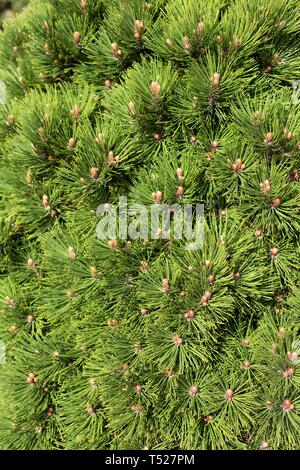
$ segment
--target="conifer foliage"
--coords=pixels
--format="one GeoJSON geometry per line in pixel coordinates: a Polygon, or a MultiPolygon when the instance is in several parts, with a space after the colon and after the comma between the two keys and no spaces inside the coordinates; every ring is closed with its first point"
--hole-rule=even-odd
{"type": "Polygon", "coordinates": [[[297,0],[50,0],[33,0],[18,17],[6,22],[0,37],[0,77],[6,85],[6,101],[0,105],[0,336],[6,347],[6,362],[0,365],[0,447],[11,449],[299,449],[300,401],[299,275],[300,185],[300,97],[293,88],[300,77],[300,12],[297,0]],[[129,204],[204,204],[204,242],[201,250],[187,250],[185,240],[165,240],[161,233],[155,240],[97,239],[97,208],[101,203],[114,204],[126,194],[129,204]]]}

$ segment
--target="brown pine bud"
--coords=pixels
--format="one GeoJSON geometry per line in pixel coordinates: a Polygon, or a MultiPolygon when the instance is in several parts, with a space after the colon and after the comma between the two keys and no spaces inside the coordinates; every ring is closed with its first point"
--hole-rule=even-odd
{"type": "Polygon", "coordinates": [[[135,404],[131,406],[131,410],[136,414],[141,414],[142,412],[142,408],[140,404],[135,404]]]}
{"type": "Polygon", "coordinates": [[[287,131],[286,135],[286,139],[289,140],[291,140],[293,136],[292,132],[291,131],[287,131]]]}
{"type": "Polygon", "coordinates": [[[234,278],[236,281],[240,279],[241,276],[239,272],[237,272],[234,274],[234,278]]]}
{"type": "Polygon", "coordinates": [[[86,412],[90,415],[95,415],[96,413],[96,409],[94,407],[90,406],[86,408],[86,412]]]}
{"type": "Polygon", "coordinates": [[[187,293],[186,291],[182,291],[179,293],[180,297],[184,297],[188,294],[187,293]]]}
{"type": "Polygon", "coordinates": [[[237,159],[235,163],[233,165],[232,163],[232,168],[235,173],[240,172],[244,170],[245,169],[245,165],[242,161],[241,159],[237,159]]]}
{"type": "Polygon", "coordinates": [[[51,406],[49,406],[47,410],[47,415],[48,417],[52,417],[54,415],[55,411],[53,407],[51,406]]]}
{"type": "Polygon", "coordinates": [[[264,143],[267,144],[271,144],[273,139],[273,133],[271,132],[267,132],[265,135],[264,143]]]}
{"type": "Polygon", "coordinates": [[[268,65],[264,67],[263,70],[264,73],[270,73],[272,70],[272,66],[268,65]]]}
{"type": "Polygon", "coordinates": [[[106,79],[104,83],[104,85],[107,90],[111,90],[112,86],[111,88],[112,83],[111,80],[107,79],[106,79]]]}
{"type": "Polygon", "coordinates": [[[290,362],[296,362],[298,359],[298,353],[296,352],[292,352],[288,351],[287,353],[287,357],[290,362]]]}
{"type": "Polygon", "coordinates": [[[218,145],[218,140],[217,142],[216,140],[211,143],[211,148],[213,151],[216,150],[219,144],[218,145]]]}
{"type": "Polygon", "coordinates": [[[155,133],[154,132],[153,137],[156,141],[161,141],[162,139],[162,135],[159,133],[155,133]]]}
{"type": "Polygon", "coordinates": [[[269,445],[268,442],[264,441],[262,441],[261,445],[259,447],[260,450],[265,450],[269,449],[269,445]]]}
{"type": "Polygon", "coordinates": [[[184,188],[181,186],[179,186],[176,191],[176,195],[180,198],[182,198],[184,194],[184,188]]]}
{"type": "Polygon", "coordinates": [[[118,245],[118,243],[116,239],[112,239],[108,241],[108,246],[112,249],[116,249],[118,245]]]}
{"type": "MultiPolygon", "coordinates": [[[[299,173],[298,169],[293,169],[289,176],[289,180],[292,181],[299,181],[299,173]]],[[[299,143],[299,150],[300,148],[300,141],[299,143]]]]}
{"type": "Polygon", "coordinates": [[[138,384],[137,383],[134,387],[134,391],[139,394],[140,392],[141,394],[142,389],[142,385],[138,384]]]}
{"type": "Polygon", "coordinates": [[[271,248],[270,251],[270,255],[273,259],[274,258],[278,255],[279,251],[278,249],[274,247],[275,248],[271,248]]]}
{"type": "Polygon", "coordinates": [[[30,373],[27,378],[27,383],[34,385],[38,382],[38,378],[37,378],[36,374],[32,373],[30,373]]]}
{"type": "Polygon", "coordinates": [[[163,197],[163,193],[160,191],[156,191],[158,192],[152,192],[151,196],[153,200],[157,203],[160,203],[161,202],[163,197]]]}
{"type": "Polygon", "coordinates": [[[175,374],[174,373],[172,369],[166,369],[164,373],[165,376],[169,379],[173,377],[174,377],[175,374]]]}
{"type": "Polygon", "coordinates": [[[256,238],[260,238],[263,237],[263,232],[261,230],[257,230],[255,233],[256,238]]]}
{"type": "MultiPolygon", "coordinates": [[[[196,136],[194,135],[192,135],[190,141],[192,144],[193,145],[194,145],[198,143],[198,140],[196,136]]],[[[195,103],[195,107],[196,105],[198,103],[195,103]]]]}
{"type": "Polygon", "coordinates": [[[294,375],[295,371],[294,368],[289,368],[285,370],[280,373],[282,374],[284,378],[290,378],[294,375]]]}
{"type": "Polygon", "coordinates": [[[183,45],[184,49],[188,52],[191,47],[190,41],[188,37],[186,36],[184,36],[183,39],[183,45]]]}
{"type": "Polygon", "coordinates": [[[211,83],[213,88],[217,88],[219,86],[220,80],[220,74],[218,73],[214,73],[211,78],[211,83]]]}
{"type": "Polygon", "coordinates": [[[208,302],[211,300],[212,296],[212,292],[210,291],[206,291],[202,297],[200,303],[203,306],[207,306],[208,302]]]}
{"type": "Polygon", "coordinates": [[[50,28],[49,29],[49,25],[48,21],[45,20],[43,24],[44,29],[48,32],[50,28]]]}
{"type": "Polygon", "coordinates": [[[261,117],[261,112],[257,111],[255,111],[252,115],[252,121],[256,123],[260,121],[261,117]]]}
{"type": "Polygon", "coordinates": [[[190,266],[187,268],[188,272],[193,272],[194,271],[194,267],[192,266],[190,266]]]}
{"type": "Polygon", "coordinates": [[[196,314],[197,313],[193,310],[190,310],[184,313],[184,318],[188,321],[189,321],[193,320],[196,314]]]}
{"type": "Polygon", "coordinates": [[[107,162],[109,166],[115,166],[119,161],[119,157],[116,155],[115,155],[113,151],[109,151],[108,156],[107,162]]]}
{"type": "Polygon", "coordinates": [[[172,47],[172,43],[171,39],[167,38],[166,41],[166,43],[168,47],[172,47]]]}
{"type": "Polygon", "coordinates": [[[27,317],[27,321],[28,323],[32,323],[34,319],[33,315],[29,314],[27,317]]]}
{"type": "Polygon", "coordinates": [[[68,143],[68,147],[70,148],[74,148],[76,143],[75,139],[73,137],[69,139],[68,143]]]}
{"type": "Polygon", "coordinates": [[[169,279],[163,279],[162,282],[162,286],[161,290],[162,292],[166,292],[170,291],[170,288],[169,279]]]}
{"type": "Polygon", "coordinates": [[[130,112],[130,113],[132,116],[136,116],[136,107],[134,103],[134,101],[133,103],[132,101],[128,103],[128,108],[130,112]]]}
{"type": "Polygon", "coordinates": [[[175,346],[178,347],[183,343],[183,341],[182,337],[178,336],[180,335],[177,335],[173,336],[172,340],[175,346]]]}
{"type": "Polygon", "coordinates": [[[265,181],[260,183],[260,186],[261,190],[263,193],[270,192],[271,188],[271,186],[269,180],[265,180],[265,181]]]}
{"type": "Polygon", "coordinates": [[[212,421],[213,417],[212,415],[206,415],[208,416],[204,416],[203,419],[206,424],[212,421]]]}
{"type": "Polygon", "coordinates": [[[143,260],[142,262],[141,260],[140,267],[141,272],[143,272],[143,273],[147,271],[148,267],[148,263],[147,262],[143,260]]]}
{"type": "Polygon", "coordinates": [[[135,32],[134,33],[134,37],[139,40],[141,39],[142,33],[142,32],[144,25],[143,21],[139,20],[135,20],[134,25],[135,32]]]}
{"type": "Polygon", "coordinates": [[[206,261],[205,259],[205,265],[207,269],[210,269],[212,265],[211,261],[207,259],[206,261]]]}
{"type": "Polygon", "coordinates": [[[279,198],[275,198],[272,202],[272,208],[276,208],[277,207],[281,204],[281,199],[279,198]]]}
{"type": "Polygon", "coordinates": [[[229,402],[233,400],[234,392],[230,389],[228,389],[225,393],[225,395],[224,395],[227,402],[229,402]]]}
{"type": "Polygon", "coordinates": [[[295,406],[291,401],[291,400],[286,399],[282,402],[281,406],[282,410],[286,412],[290,412],[294,410],[295,406]]]}
{"type": "Polygon", "coordinates": [[[73,119],[78,120],[80,116],[80,109],[76,103],[70,112],[70,115],[73,119]]]}
{"type": "Polygon", "coordinates": [[[73,33],[74,46],[77,47],[78,47],[78,46],[80,42],[80,36],[81,38],[80,32],[77,31],[73,33]]]}
{"type": "Polygon", "coordinates": [[[250,340],[246,338],[242,340],[242,345],[245,347],[249,347],[251,342],[250,341],[250,340]]]}
{"type": "Polygon", "coordinates": [[[98,180],[99,176],[99,172],[97,168],[95,167],[94,167],[90,169],[90,175],[92,179],[97,180],[98,180]]]}
{"type": "Polygon", "coordinates": [[[58,359],[60,356],[60,352],[58,351],[54,351],[53,354],[52,354],[55,359],[58,359]]]}
{"type": "Polygon", "coordinates": [[[269,399],[266,403],[267,410],[268,409],[270,410],[274,408],[274,405],[272,401],[270,400],[269,399]]]}
{"type": "Polygon", "coordinates": [[[193,397],[197,396],[199,392],[198,387],[194,385],[193,386],[192,385],[188,391],[189,395],[193,397]]]}
{"type": "Polygon", "coordinates": [[[220,44],[222,39],[221,36],[222,35],[219,35],[215,36],[215,41],[219,44],[220,44]]]}
{"type": "Polygon", "coordinates": [[[76,253],[73,247],[69,247],[67,250],[67,255],[69,258],[74,260],[76,257],[76,253]]]}
{"type": "Polygon", "coordinates": [[[94,387],[98,384],[97,383],[96,379],[93,378],[89,380],[89,384],[93,387],[94,387]]]}
{"type": "Polygon", "coordinates": [[[210,284],[213,284],[215,280],[215,276],[212,274],[208,276],[208,280],[210,284]]]}
{"type": "Polygon", "coordinates": [[[152,81],[150,87],[151,92],[153,97],[159,97],[160,93],[161,87],[159,83],[155,81],[152,81]]]}
{"type": "Polygon", "coordinates": [[[109,327],[113,329],[115,329],[118,325],[118,321],[114,319],[110,320],[109,320],[107,324],[108,326],[109,327]]]}
{"type": "Polygon", "coordinates": [[[11,325],[13,326],[9,327],[8,331],[10,332],[8,333],[15,334],[18,332],[18,329],[16,325],[11,325]]]}
{"type": "Polygon", "coordinates": [[[8,117],[7,115],[6,122],[8,126],[13,126],[14,122],[14,117],[13,115],[9,115],[8,117]]]}
{"type": "Polygon", "coordinates": [[[44,46],[44,51],[46,55],[50,55],[50,51],[48,43],[45,43],[44,46]]]}

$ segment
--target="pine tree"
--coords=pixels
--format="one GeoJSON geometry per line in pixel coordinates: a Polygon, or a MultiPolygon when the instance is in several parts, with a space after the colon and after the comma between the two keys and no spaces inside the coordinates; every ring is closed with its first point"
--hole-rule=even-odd
{"type": "Polygon", "coordinates": [[[6,347],[6,362],[0,365],[0,446],[4,449],[299,449],[300,400],[299,395],[299,309],[300,305],[299,268],[300,193],[299,180],[300,136],[300,110],[293,84],[300,76],[300,14],[297,0],[186,0],[93,0],[31,0],[27,9],[6,23],[0,37],[0,78],[5,82],[6,100],[0,107],[1,172],[0,183],[0,336],[6,347]],[[187,250],[186,240],[166,240],[162,229],[155,239],[124,240],[120,237],[101,241],[97,236],[99,204],[118,205],[120,196],[128,196],[128,205],[143,204],[147,209],[164,204],[204,204],[204,243],[200,250],[187,250]]]}

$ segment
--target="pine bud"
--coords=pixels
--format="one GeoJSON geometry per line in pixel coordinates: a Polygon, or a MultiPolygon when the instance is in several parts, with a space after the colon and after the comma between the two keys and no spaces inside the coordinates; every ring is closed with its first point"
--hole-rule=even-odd
{"type": "Polygon", "coordinates": [[[152,81],[150,87],[151,92],[153,97],[159,97],[160,93],[161,87],[159,83],[155,81],[152,81]]]}
{"type": "Polygon", "coordinates": [[[286,329],[282,327],[280,327],[278,331],[279,331],[279,335],[282,337],[284,337],[286,333],[286,329]]]}
{"type": "Polygon", "coordinates": [[[178,347],[183,343],[183,339],[178,335],[174,335],[176,336],[173,336],[172,340],[175,346],[178,347]]]}
{"type": "Polygon", "coordinates": [[[220,80],[220,74],[218,73],[214,73],[211,78],[211,83],[213,88],[217,88],[219,86],[220,80]]]}
{"type": "Polygon", "coordinates": [[[60,355],[59,351],[54,351],[53,354],[52,354],[55,359],[57,359],[61,356],[60,355]]]}
{"type": "Polygon", "coordinates": [[[93,180],[98,180],[99,176],[99,172],[97,168],[95,167],[94,167],[90,169],[90,175],[93,180]]]}
{"type": "Polygon", "coordinates": [[[163,279],[162,282],[162,286],[161,290],[162,292],[166,292],[170,291],[170,288],[169,279],[163,279]]]}
{"type": "Polygon", "coordinates": [[[269,399],[266,403],[267,410],[268,409],[270,410],[274,408],[274,405],[272,401],[270,400],[269,399]]]}
{"type": "Polygon", "coordinates": [[[208,302],[211,300],[212,296],[212,292],[210,291],[206,291],[202,297],[200,303],[203,306],[207,306],[208,302]]]}
{"type": "Polygon", "coordinates": [[[261,117],[261,112],[257,111],[255,111],[252,115],[252,120],[254,123],[258,123],[260,121],[261,117]]]}
{"type": "Polygon", "coordinates": [[[141,414],[142,413],[142,409],[141,405],[137,404],[135,404],[131,406],[131,411],[132,409],[133,413],[137,414],[141,414]]]}
{"type": "Polygon", "coordinates": [[[14,334],[16,334],[18,331],[18,329],[16,325],[13,325],[8,329],[9,333],[14,334]]]}
{"type": "Polygon", "coordinates": [[[255,233],[256,238],[262,238],[263,236],[263,232],[261,230],[257,230],[255,233]]]}
{"type": "Polygon", "coordinates": [[[251,342],[250,341],[250,340],[246,338],[242,340],[242,345],[245,347],[249,347],[251,342]]]}
{"type": "Polygon", "coordinates": [[[246,370],[251,368],[251,363],[249,361],[245,361],[245,362],[241,364],[241,368],[243,369],[247,369],[246,370]]]}
{"type": "Polygon", "coordinates": [[[218,141],[214,140],[216,141],[213,141],[211,144],[211,148],[213,151],[216,150],[219,144],[218,141]]]}
{"type": "Polygon", "coordinates": [[[30,373],[27,378],[27,383],[34,385],[38,382],[38,378],[37,378],[36,374],[32,373],[30,373]]]}
{"type": "Polygon", "coordinates": [[[229,402],[233,400],[234,392],[230,389],[228,389],[225,393],[225,395],[224,395],[227,402],[229,402]]]}
{"type": "Polygon", "coordinates": [[[142,386],[140,384],[136,384],[134,387],[134,391],[139,394],[139,392],[140,394],[142,390],[142,386]]]}
{"type": "Polygon", "coordinates": [[[78,120],[80,115],[80,110],[77,104],[75,104],[70,113],[70,115],[73,119],[78,120]]]}
{"type": "Polygon", "coordinates": [[[67,250],[67,254],[69,258],[74,260],[76,257],[76,253],[73,247],[69,247],[67,250]]]}
{"type": "Polygon", "coordinates": [[[274,208],[278,207],[281,203],[281,199],[279,198],[275,198],[272,202],[272,206],[270,207],[274,208]]]}
{"type": "MultiPolygon", "coordinates": [[[[289,175],[289,180],[292,181],[299,181],[299,173],[298,169],[293,169],[291,173],[289,175]]],[[[299,143],[299,149],[300,147],[300,141],[299,143]]]]}
{"type": "Polygon", "coordinates": [[[94,407],[90,406],[86,408],[86,412],[90,415],[95,415],[96,413],[96,409],[94,407]]]}
{"type": "Polygon", "coordinates": [[[77,31],[73,33],[74,45],[75,47],[79,47],[78,46],[80,42],[80,36],[81,38],[80,32],[77,31]]]}
{"type": "Polygon", "coordinates": [[[134,101],[133,103],[132,101],[128,103],[128,106],[130,113],[132,116],[136,116],[136,107],[134,103],[134,101]]]}
{"type": "MultiPolygon", "coordinates": [[[[198,142],[198,140],[196,136],[194,135],[192,135],[190,141],[192,144],[192,145],[196,145],[198,142]]],[[[195,105],[196,107],[196,102],[195,105]]]]}
{"type": "Polygon", "coordinates": [[[183,176],[183,172],[182,168],[177,168],[176,173],[177,178],[181,181],[185,178],[183,176]]]}
{"type": "Polygon", "coordinates": [[[90,269],[90,274],[91,272],[92,277],[96,277],[97,275],[97,268],[94,266],[93,265],[90,269]]]}
{"type": "Polygon", "coordinates": [[[7,125],[11,127],[12,126],[13,126],[15,119],[14,121],[14,116],[12,115],[8,115],[6,119],[6,121],[7,125]]]}
{"type": "Polygon", "coordinates": [[[49,406],[47,410],[47,415],[48,417],[52,417],[54,415],[55,411],[53,407],[51,406],[49,406]]]}
{"type": "Polygon", "coordinates": [[[113,329],[115,329],[118,325],[118,321],[114,319],[110,320],[109,320],[107,324],[108,326],[109,327],[113,329]]]}
{"type": "Polygon", "coordinates": [[[28,323],[32,323],[34,319],[33,315],[29,314],[27,317],[27,321],[28,323]]]}
{"type": "Polygon", "coordinates": [[[76,295],[75,291],[71,290],[70,290],[66,292],[68,293],[67,294],[68,298],[72,299],[76,297],[76,295]]]}
{"type": "Polygon", "coordinates": [[[119,161],[119,157],[116,155],[115,155],[113,151],[109,151],[108,156],[107,162],[109,166],[113,166],[117,164],[119,161]]]}
{"type": "Polygon", "coordinates": [[[172,47],[172,43],[171,39],[167,38],[166,41],[166,43],[168,47],[172,47]]]}
{"type": "Polygon", "coordinates": [[[188,391],[189,395],[193,397],[197,396],[199,392],[198,387],[194,385],[193,386],[192,385],[188,391]]]}
{"type": "Polygon", "coordinates": [[[206,424],[210,422],[211,420],[212,422],[213,416],[211,415],[206,415],[208,416],[204,416],[203,419],[206,424]]]}
{"type": "Polygon", "coordinates": [[[290,362],[296,362],[298,359],[298,353],[296,352],[292,352],[288,351],[287,353],[287,357],[290,362]]]}
{"type": "Polygon", "coordinates": [[[162,139],[162,135],[159,133],[154,133],[153,136],[156,141],[161,141],[162,139]]]}
{"type": "Polygon", "coordinates": [[[152,194],[151,195],[153,200],[157,203],[161,203],[163,197],[163,193],[160,191],[156,191],[158,192],[152,192],[152,194]]]}
{"type": "Polygon", "coordinates": [[[80,7],[83,12],[85,10],[87,6],[88,0],[80,0],[80,7]]]}
{"type": "Polygon", "coordinates": [[[140,314],[144,316],[148,314],[148,310],[144,308],[141,308],[140,310],[140,314]]]}
{"type": "Polygon", "coordinates": [[[260,186],[261,190],[263,193],[270,192],[271,188],[271,186],[269,180],[265,180],[265,181],[260,183],[260,186]]]}
{"type": "Polygon", "coordinates": [[[279,251],[277,248],[271,248],[270,251],[270,255],[273,259],[274,258],[278,255],[279,251]]]}
{"type": "Polygon", "coordinates": [[[188,52],[191,47],[190,41],[188,37],[186,36],[184,36],[183,39],[183,45],[184,49],[188,52]]]}
{"type": "Polygon", "coordinates": [[[289,368],[281,372],[284,378],[290,378],[294,375],[295,371],[294,368],[289,368]]]}
{"type": "Polygon", "coordinates": [[[112,88],[112,84],[111,80],[107,79],[104,81],[104,85],[107,90],[111,90],[112,88]]]}
{"type": "Polygon", "coordinates": [[[139,40],[141,39],[142,33],[142,32],[144,25],[143,21],[139,20],[135,20],[134,25],[135,30],[134,37],[139,40]]]}
{"type": "Polygon", "coordinates": [[[179,293],[180,297],[184,297],[188,294],[187,293],[186,291],[182,291],[179,293]]]}
{"type": "Polygon", "coordinates": [[[46,55],[50,55],[50,51],[48,43],[45,43],[44,46],[44,51],[46,55]]]}
{"type": "Polygon", "coordinates": [[[199,34],[203,34],[204,30],[205,30],[205,26],[203,22],[199,22],[197,26],[197,33],[199,34]]]}
{"type": "Polygon", "coordinates": [[[119,50],[118,44],[115,42],[114,41],[111,45],[111,49],[113,54],[116,59],[118,59],[118,60],[122,58],[122,52],[120,48],[119,50]]]}
{"type": "Polygon", "coordinates": [[[193,266],[190,266],[187,268],[188,272],[193,272],[195,270],[193,266]]]}
{"type": "Polygon", "coordinates": [[[35,265],[34,260],[31,258],[30,257],[27,261],[27,264],[28,268],[33,269],[34,269],[35,265]]]}
{"type": "Polygon", "coordinates": [[[175,374],[174,373],[172,369],[166,369],[164,373],[165,376],[169,379],[173,377],[174,377],[175,374]]]}
{"type": "Polygon", "coordinates": [[[184,318],[188,321],[189,321],[193,320],[196,314],[197,313],[193,310],[190,310],[184,313],[184,318]]]}
{"type": "Polygon", "coordinates": [[[269,445],[268,442],[264,441],[262,441],[261,445],[259,447],[260,450],[265,450],[269,449],[269,445]]]}
{"type": "Polygon", "coordinates": [[[264,143],[267,144],[271,144],[273,139],[273,133],[271,132],[267,132],[265,135],[264,143]]]}
{"type": "Polygon", "coordinates": [[[215,276],[212,274],[208,276],[208,280],[211,285],[213,284],[215,280],[215,276]]]}
{"type": "Polygon", "coordinates": [[[184,188],[181,186],[179,186],[176,191],[176,193],[177,197],[182,198],[184,194],[184,188]]]}
{"type": "Polygon", "coordinates": [[[44,29],[48,32],[50,28],[49,29],[49,25],[48,21],[45,20],[43,24],[44,29]]]}
{"type": "Polygon", "coordinates": [[[142,260],[140,264],[140,269],[142,273],[143,271],[143,273],[147,271],[148,267],[148,263],[146,261],[142,260]]]}
{"type": "Polygon", "coordinates": [[[76,143],[75,139],[73,137],[69,139],[68,143],[68,147],[70,148],[74,148],[76,143]]]}
{"type": "Polygon", "coordinates": [[[281,302],[283,298],[283,297],[282,293],[278,292],[276,292],[275,297],[275,301],[277,302],[281,302]]]}
{"type": "Polygon", "coordinates": [[[219,44],[220,44],[222,39],[221,36],[222,35],[219,35],[215,36],[215,41],[219,44]]]}
{"type": "Polygon", "coordinates": [[[294,410],[295,406],[294,405],[290,400],[286,399],[282,402],[281,406],[282,410],[286,412],[290,412],[294,410]]]}
{"type": "Polygon", "coordinates": [[[272,70],[272,66],[270,65],[268,65],[264,67],[263,70],[264,73],[270,73],[272,70]]]}
{"type": "Polygon", "coordinates": [[[233,165],[232,163],[232,168],[234,172],[239,172],[244,170],[245,169],[245,165],[242,161],[241,159],[237,159],[235,163],[233,165]]]}
{"type": "Polygon", "coordinates": [[[236,281],[240,279],[241,276],[239,272],[237,272],[234,274],[234,278],[236,281]]]}
{"type": "Polygon", "coordinates": [[[118,245],[118,243],[116,239],[112,239],[108,241],[108,246],[112,249],[116,249],[118,245]]]}
{"type": "Polygon", "coordinates": [[[97,383],[96,379],[93,378],[89,380],[89,385],[90,383],[91,387],[95,387],[97,384],[97,383]]]}

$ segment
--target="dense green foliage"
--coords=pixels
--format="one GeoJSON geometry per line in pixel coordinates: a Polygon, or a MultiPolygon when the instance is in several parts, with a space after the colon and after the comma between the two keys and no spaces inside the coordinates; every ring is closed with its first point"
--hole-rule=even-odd
{"type": "Polygon", "coordinates": [[[24,11],[6,24],[0,36],[0,77],[6,84],[6,104],[0,105],[0,318],[1,338],[6,344],[6,363],[1,366],[0,447],[7,449],[299,449],[300,414],[299,377],[299,312],[300,108],[291,84],[300,77],[300,12],[297,0],[91,0],[32,0],[24,11]],[[102,203],[117,204],[119,196],[128,196],[128,203],[153,204],[153,192],[160,192],[163,203],[205,204],[205,236],[202,250],[187,250],[185,240],[99,240],[96,235],[97,207],[102,203]]]}

